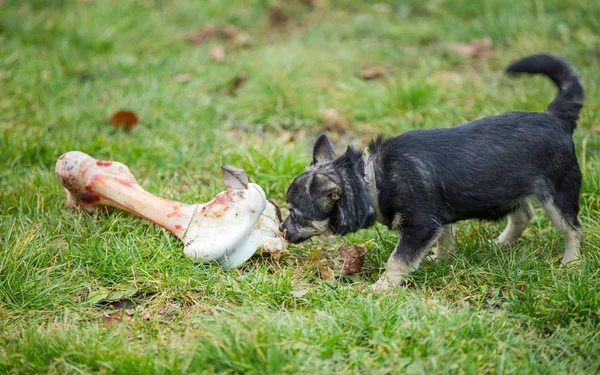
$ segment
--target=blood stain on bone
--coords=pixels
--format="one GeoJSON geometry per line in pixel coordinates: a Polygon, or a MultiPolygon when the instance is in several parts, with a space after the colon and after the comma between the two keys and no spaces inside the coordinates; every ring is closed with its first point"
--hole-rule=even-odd
{"type": "Polygon", "coordinates": [[[100,200],[100,196],[96,193],[90,190],[86,190],[81,194],[79,195],[78,200],[83,203],[88,204],[92,203],[97,202],[100,200]]]}
{"type": "Polygon", "coordinates": [[[97,166],[102,167],[106,167],[112,165],[112,163],[111,161],[107,161],[97,160],[96,163],[97,166]]]}
{"type": "Polygon", "coordinates": [[[133,186],[132,182],[127,180],[122,179],[118,179],[117,177],[116,181],[118,182],[122,185],[127,186],[125,187],[129,187],[133,186]]]}
{"type": "Polygon", "coordinates": [[[175,230],[181,230],[182,228],[182,226],[180,225],[175,225],[175,230]]]}

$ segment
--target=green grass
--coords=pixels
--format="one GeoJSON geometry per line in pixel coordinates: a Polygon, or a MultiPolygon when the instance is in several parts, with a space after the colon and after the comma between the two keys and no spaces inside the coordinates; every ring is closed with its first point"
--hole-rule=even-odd
{"type": "Polygon", "coordinates": [[[0,6],[0,328],[0,373],[157,373],[351,373],[364,374],[497,373],[598,374],[600,362],[600,136],[591,129],[600,123],[598,1],[442,1],[318,1],[315,8],[297,1],[240,0],[170,1],[133,1],[5,0],[0,6]],[[380,226],[328,242],[321,239],[293,247],[277,261],[259,255],[238,270],[225,271],[212,264],[194,264],[183,255],[181,243],[161,228],[122,212],[86,214],[65,210],[62,190],[54,175],[54,163],[65,150],[80,150],[102,159],[118,160],[130,166],[142,186],[159,195],[186,202],[206,202],[224,188],[219,171],[220,162],[241,167],[278,203],[283,203],[286,186],[309,163],[311,142],[325,127],[322,111],[333,107],[349,124],[345,134],[332,133],[339,152],[350,142],[359,147],[376,134],[394,135],[415,128],[449,127],[465,121],[510,110],[543,110],[556,93],[550,81],[542,78],[505,79],[501,69],[515,59],[541,50],[565,55],[579,70],[586,90],[586,104],[574,138],[585,178],[581,199],[581,218],[585,231],[582,261],[561,268],[562,237],[538,207],[533,222],[514,248],[504,250],[490,243],[505,223],[464,222],[458,225],[458,251],[452,260],[424,263],[406,288],[374,295],[365,288],[377,278],[398,236],[380,226]],[[339,272],[338,249],[348,244],[365,244],[369,248],[361,274],[342,280],[319,280],[318,267],[328,265],[339,272]],[[251,36],[249,45],[215,38],[195,47],[185,37],[209,23],[216,26],[235,25],[251,36]],[[472,58],[457,55],[450,46],[454,42],[468,42],[490,36],[495,48],[491,55],[472,58]],[[122,107],[134,110],[142,121],[130,133],[113,128],[107,118],[122,107]],[[279,5],[292,17],[287,24],[271,26],[267,14],[271,5],[279,5]],[[363,81],[357,73],[380,64],[389,73],[379,80],[363,81]],[[225,45],[226,61],[218,63],[209,58],[209,46],[225,45]],[[234,96],[228,93],[229,84],[240,71],[249,77],[234,96]],[[181,84],[172,76],[189,73],[190,80],[181,84]],[[302,298],[291,292],[306,289],[302,298]]]}

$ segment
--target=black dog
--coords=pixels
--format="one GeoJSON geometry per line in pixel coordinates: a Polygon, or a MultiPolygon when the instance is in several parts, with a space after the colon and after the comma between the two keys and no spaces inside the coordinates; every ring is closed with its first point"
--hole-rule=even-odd
{"type": "Polygon", "coordinates": [[[401,233],[399,242],[387,263],[386,272],[373,287],[381,289],[402,283],[404,275],[417,268],[430,246],[437,240],[436,256],[442,256],[452,249],[452,223],[468,219],[498,220],[508,215],[508,225],[498,239],[499,244],[511,244],[522,234],[534,213],[528,200],[535,198],[541,203],[554,225],[561,229],[565,238],[564,264],[578,258],[582,226],[578,218],[579,196],[582,179],[572,137],[583,101],[583,90],[577,73],[567,61],[557,56],[541,54],[525,58],[510,65],[506,72],[510,74],[526,73],[547,75],[559,87],[559,94],[544,112],[511,112],[478,120],[447,129],[413,130],[391,139],[378,138],[370,143],[369,149],[358,151],[350,146],[344,154],[337,158],[327,137],[323,134],[315,143],[312,163],[303,174],[294,179],[287,192],[287,199],[290,215],[281,226],[290,242],[297,243],[319,234],[330,233],[342,235],[373,225],[376,220],[401,233]]]}

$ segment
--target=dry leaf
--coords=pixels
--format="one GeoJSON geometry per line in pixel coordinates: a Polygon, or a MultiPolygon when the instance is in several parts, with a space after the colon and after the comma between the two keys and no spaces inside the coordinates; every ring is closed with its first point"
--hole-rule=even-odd
{"type": "Polygon", "coordinates": [[[240,32],[239,34],[235,36],[233,40],[233,44],[238,48],[242,48],[251,46],[253,42],[253,39],[251,35],[245,32],[240,32]]]}
{"type": "Polygon", "coordinates": [[[600,133],[600,127],[599,125],[595,125],[592,127],[592,131],[596,133],[600,133]]]}
{"type": "Polygon", "coordinates": [[[133,111],[127,110],[120,110],[112,115],[110,118],[112,124],[117,127],[121,127],[126,129],[130,129],[136,126],[139,122],[138,117],[133,111]]]}
{"type": "Polygon", "coordinates": [[[330,267],[326,266],[319,266],[318,270],[319,274],[319,277],[324,280],[332,280],[335,278],[333,270],[330,267]]]}
{"type": "Polygon", "coordinates": [[[248,188],[248,178],[245,172],[241,169],[236,168],[229,165],[220,167],[222,172],[225,184],[228,188],[236,190],[243,190],[248,188]]]}
{"type": "Polygon", "coordinates": [[[269,22],[271,26],[280,26],[286,23],[290,18],[280,7],[275,6],[271,6],[268,10],[268,14],[269,22]]]}
{"type": "Polygon", "coordinates": [[[339,134],[345,134],[348,130],[348,124],[347,120],[338,113],[335,109],[330,108],[321,112],[324,126],[326,130],[334,131],[339,134]]]}
{"type": "Polygon", "coordinates": [[[246,82],[247,78],[247,74],[244,72],[239,72],[235,77],[229,86],[228,90],[230,95],[235,95],[235,94],[240,87],[246,82]]]}
{"type": "Polygon", "coordinates": [[[360,271],[364,263],[363,256],[367,253],[367,248],[363,245],[355,245],[348,247],[340,249],[340,254],[343,264],[342,275],[350,275],[356,273],[360,271]]]}
{"type": "Polygon", "coordinates": [[[463,56],[470,57],[474,57],[485,56],[491,54],[494,48],[493,47],[491,37],[487,36],[481,39],[477,40],[470,43],[452,43],[450,46],[455,52],[463,56]]]}
{"type": "Polygon", "coordinates": [[[371,68],[365,69],[360,72],[360,76],[364,79],[366,80],[370,80],[382,77],[386,74],[386,69],[382,66],[376,66],[371,68]]]}
{"type": "Polygon", "coordinates": [[[133,316],[124,310],[123,310],[110,314],[105,314],[102,319],[102,322],[105,328],[110,328],[122,322],[126,322],[133,321],[133,316]]]}
{"type": "Polygon", "coordinates": [[[282,137],[280,138],[284,139],[287,138],[287,142],[292,142],[301,141],[307,138],[308,132],[306,129],[299,129],[291,133],[282,133],[282,137]]]}
{"type": "Polygon", "coordinates": [[[213,59],[214,60],[218,62],[222,62],[225,58],[225,49],[221,46],[211,46],[209,49],[209,53],[213,59]]]}
{"type": "Polygon", "coordinates": [[[227,25],[222,29],[221,33],[222,37],[227,39],[234,38],[241,33],[241,29],[235,26],[231,25],[227,25]]]}
{"type": "Polygon", "coordinates": [[[202,30],[191,33],[188,38],[194,45],[199,45],[203,44],[206,40],[216,35],[216,30],[214,26],[212,25],[205,25],[202,30]]]}
{"type": "Polygon", "coordinates": [[[172,75],[172,78],[176,81],[182,83],[188,82],[192,78],[191,74],[185,73],[181,74],[176,74],[172,75]]]}

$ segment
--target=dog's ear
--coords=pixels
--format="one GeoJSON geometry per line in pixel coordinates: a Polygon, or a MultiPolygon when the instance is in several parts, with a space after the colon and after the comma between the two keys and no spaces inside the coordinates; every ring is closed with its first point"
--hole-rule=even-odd
{"type": "Polygon", "coordinates": [[[340,197],[340,193],[341,189],[331,178],[324,174],[318,173],[313,175],[313,177],[309,187],[309,193],[312,200],[316,200],[320,199],[324,197],[328,198],[332,202],[337,201],[340,197]]]}
{"type": "Polygon", "coordinates": [[[332,146],[327,136],[324,134],[317,139],[313,151],[313,159],[311,165],[313,165],[331,161],[335,159],[336,156],[332,146]]]}

